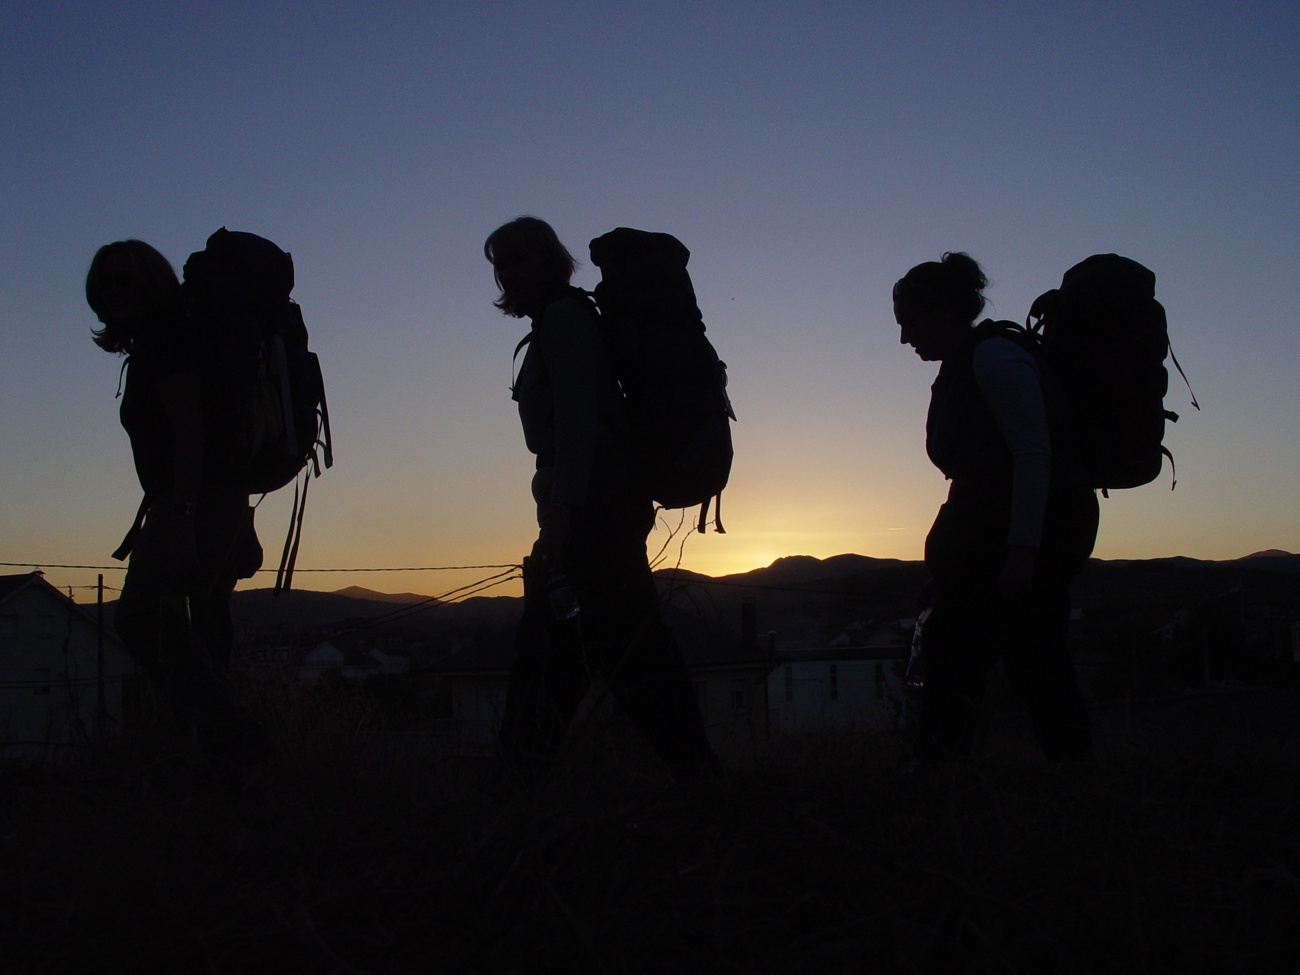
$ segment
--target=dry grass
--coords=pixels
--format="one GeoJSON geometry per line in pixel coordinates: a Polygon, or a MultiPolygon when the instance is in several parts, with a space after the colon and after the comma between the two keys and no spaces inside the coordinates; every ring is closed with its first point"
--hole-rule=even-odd
{"type": "Polygon", "coordinates": [[[897,741],[840,735],[782,743],[759,769],[736,775],[727,787],[688,796],[675,789],[636,746],[597,734],[545,786],[531,791],[495,789],[483,766],[440,756],[419,739],[375,737],[356,703],[302,699],[273,713],[280,751],[251,794],[233,795],[180,753],[123,749],[81,767],[5,773],[0,779],[0,969],[13,972],[628,973],[1090,972],[1300,971],[1300,763],[1292,749],[1243,738],[1232,762],[1164,740],[1154,752],[1127,745],[1093,768],[1052,769],[1038,763],[1009,736],[967,768],[909,774],[897,741]]]}

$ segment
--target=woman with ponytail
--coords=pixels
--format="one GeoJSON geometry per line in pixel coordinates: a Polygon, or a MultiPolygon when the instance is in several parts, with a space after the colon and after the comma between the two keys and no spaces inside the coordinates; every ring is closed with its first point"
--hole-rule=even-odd
{"type": "Polygon", "coordinates": [[[927,417],[927,455],[951,482],[948,495],[926,539],[925,558],[932,580],[932,611],[925,623],[925,672],[916,752],[923,763],[966,759],[976,736],[988,673],[1000,658],[1013,687],[1027,704],[1036,736],[1049,761],[1081,761],[1093,756],[1087,716],[1067,648],[1070,582],[1087,561],[1095,541],[1098,511],[1094,490],[1072,473],[1061,406],[1051,380],[1033,350],[1011,322],[975,321],[984,308],[988,281],[978,263],[964,253],[945,253],[940,261],[914,266],[892,289],[901,342],[911,346],[922,360],[940,362],[927,417]]]}

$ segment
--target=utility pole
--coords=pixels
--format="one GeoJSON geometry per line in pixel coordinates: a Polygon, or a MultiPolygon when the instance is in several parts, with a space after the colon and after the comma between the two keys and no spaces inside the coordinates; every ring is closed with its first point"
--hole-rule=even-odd
{"type": "Polygon", "coordinates": [[[97,695],[96,718],[96,741],[102,746],[106,722],[104,656],[104,575],[99,573],[97,585],[97,695]]]}

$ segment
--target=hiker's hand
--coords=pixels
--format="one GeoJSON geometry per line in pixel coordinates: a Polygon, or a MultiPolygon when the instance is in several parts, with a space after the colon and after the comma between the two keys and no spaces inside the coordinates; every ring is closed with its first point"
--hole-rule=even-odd
{"type": "Polygon", "coordinates": [[[173,576],[174,580],[186,586],[197,581],[199,574],[199,561],[195,536],[193,518],[175,512],[171,517],[168,551],[169,569],[173,576]]]}
{"type": "Polygon", "coordinates": [[[1025,600],[1031,592],[1037,553],[1037,549],[1021,545],[1011,545],[1008,549],[998,581],[999,594],[1005,601],[1016,602],[1025,600]]]}
{"type": "Polygon", "coordinates": [[[539,558],[552,560],[558,564],[570,530],[570,507],[562,505],[557,505],[549,508],[542,522],[539,536],[534,552],[539,558]]]}

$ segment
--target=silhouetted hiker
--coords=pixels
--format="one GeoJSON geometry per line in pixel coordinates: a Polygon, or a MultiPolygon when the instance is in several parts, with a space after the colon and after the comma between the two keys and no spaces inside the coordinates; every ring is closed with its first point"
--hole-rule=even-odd
{"type": "Polygon", "coordinates": [[[933,611],[924,624],[924,677],[917,751],[923,762],[966,758],[976,733],[987,676],[999,657],[1013,686],[1027,704],[1037,739],[1050,761],[1086,760],[1093,754],[1087,717],[1067,648],[1070,582],[1091,555],[1098,523],[1097,499],[1087,483],[1071,474],[1068,451],[1054,442],[1049,420],[1056,395],[1033,353],[997,322],[973,323],[985,305],[986,277],[977,263],[964,253],[946,253],[940,261],[916,265],[893,288],[893,303],[902,343],[910,345],[923,360],[942,363],[932,389],[926,432],[927,455],[952,483],[927,538],[924,557],[934,585],[933,611]]]}
{"type": "Polygon", "coordinates": [[[261,565],[261,548],[252,527],[247,494],[228,482],[210,416],[217,408],[205,394],[205,348],[185,312],[181,287],[170,263],[156,249],[136,239],[107,244],[96,253],[86,278],[86,298],[103,326],[94,332],[94,342],[108,352],[126,356],[119,418],[129,437],[144,498],[135,524],[114,557],[131,559],[115,615],[116,630],[148,681],[158,691],[183,734],[193,734],[203,754],[226,771],[254,764],[269,755],[269,744],[260,726],[237,704],[228,676],[233,638],[229,599],[238,578],[250,577],[261,565]]]}
{"type": "Polygon", "coordinates": [[[646,541],[655,519],[652,501],[633,479],[621,395],[612,374],[591,302],[569,283],[577,263],[547,222],[522,216],[492,232],[483,246],[501,294],[495,304],[505,315],[532,321],[514,390],[527,447],[537,457],[532,489],[540,531],[530,556],[524,560],[524,612],[516,634],[517,660],[512,670],[499,745],[507,769],[534,771],[553,762],[593,677],[599,674],[638,730],[682,782],[711,777],[719,772],[680,650],[660,616],[656,588],[647,562],[646,541]]]}

